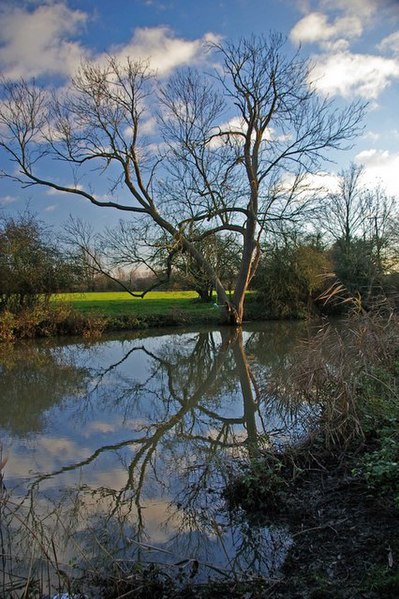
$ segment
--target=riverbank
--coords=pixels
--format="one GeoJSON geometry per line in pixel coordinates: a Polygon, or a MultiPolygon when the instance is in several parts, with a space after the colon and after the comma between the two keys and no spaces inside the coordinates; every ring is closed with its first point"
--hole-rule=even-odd
{"type": "Polygon", "coordinates": [[[286,517],[290,522],[294,544],[284,565],[283,572],[284,580],[276,597],[322,597],[334,599],[361,599],[394,598],[399,596],[399,516],[396,493],[392,487],[369,485],[359,469],[359,463],[375,452],[375,440],[371,438],[365,446],[361,458],[358,452],[332,456],[326,455],[324,461],[319,454],[297,482],[289,498],[286,517]]]}
{"type": "Polygon", "coordinates": [[[376,451],[380,443],[371,435],[361,450],[332,453],[306,447],[285,460],[285,472],[279,474],[285,481],[284,498],[268,497],[267,510],[262,500],[262,490],[258,485],[257,494],[258,504],[244,505],[248,517],[264,527],[269,524],[288,526],[293,543],[280,574],[273,578],[249,578],[224,582],[195,583],[195,564],[191,564],[192,574],[187,574],[187,564],[178,577],[174,572],[152,568],[137,571],[127,579],[111,578],[105,581],[94,580],[104,599],[133,596],[137,599],[147,599],[151,597],[185,599],[189,598],[212,599],[216,596],[227,599],[265,599],[396,599],[399,595],[399,511],[395,503],[397,497],[392,487],[370,485],[359,470],[359,464],[376,451]]]}
{"type": "Polygon", "coordinates": [[[275,525],[286,524],[289,528],[293,541],[279,579],[269,583],[264,594],[253,596],[291,599],[298,598],[364,599],[395,598],[399,596],[399,530],[398,489],[391,485],[374,485],[367,481],[360,466],[381,447],[384,438],[377,440],[372,434],[360,450],[333,453],[313,447],[307,447],[285,459],[284,472],[279,472],[280,482],[284,482],[282,488],[268,505],[268,509],[262,509],[262,493],[258,486],[259,510],[252,504],[250,516],[265,525],[270,521],[275,525]]]}
{"type": "MultiPolygon", "coordinates": [[[[105,332],[120,331],[131,331],[156,327],[197,326],[205,324],[216,325],[220,323],[221,310],[216,303],[199,301],[195,292],[187,291],[150,292],[143,298],[133,298],[127,293],[120,292],[82,293],[61,294],[54,296],[50,302],[40,303],[31,308],[25,309],[15,313],[6,310],[0,313],[0,341],[12,341],[18,339],[64,336],[82,336],[87,339],[99,339],[105,332]]],[[[260,320],[269,318],[261,304],[253,300],[249,294],[246,306],[245,319],[250,320],[260,320]]]]}

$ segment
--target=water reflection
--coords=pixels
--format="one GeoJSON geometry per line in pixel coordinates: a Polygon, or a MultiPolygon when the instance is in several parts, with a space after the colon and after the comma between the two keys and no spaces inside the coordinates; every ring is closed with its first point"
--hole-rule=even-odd
{"type": "Polygon", "coordinates": [[[6,470],[7,497],[2,506],[3,544],[3,570],[15,577],[23,565],[22,555],[32,565],[32,534],[34,530],[36,568],[42,558],[64,564],[71,561],[85,567],[99,569],[109,567],[111,559],[125,565],[133,561],[199,564],[197,578],[212,573],[235,575],[248,571],[270,575],[279,567],[289,541],[285,530],[250,526],[244,518],[226,512],[221,492],[244,461],[257,456],[262,449],[288,436],[301,434],[300,420],[269,392],[267,384],[274,370],[284,368],[301,330],[300,324],[267,324],[244,331],[225,329],[167,333],[158,331],[143,337],[110,340],[92,345],[39,346],[14,351],[10,363],[3,359],[0,374],[0,408],[7,416],[1,421],[0,438],[9,445],[9,459],[6,470]],[[18,367],[26,372],[22,383],[18,381],[18,367]],[[19,552],[18,569],[14,556],[19,552]]]}

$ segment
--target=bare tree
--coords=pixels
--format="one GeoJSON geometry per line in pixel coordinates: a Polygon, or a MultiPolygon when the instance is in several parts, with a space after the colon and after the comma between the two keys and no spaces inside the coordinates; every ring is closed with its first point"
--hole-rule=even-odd
{"type": "MultiPolygon", "coordinates": [[[[120,268],[124,269],[135,266],[138,272],[148,272],[154,280],[154,287],[166,284],[176,284],[195,291],[203,301],[213,301],[214,280],[194,258],[184,249],[179,241],[163,233],[159,236],[154,236],[158,231],[151,227],[139,226],[135,223],[120,220],[117,227],[107,228],[104,233],[98,236],[98,245],[107,256],[109,263],[113,269],[120,268]]],[[[206,236],[194,242],[197,249],[211,266],[229,294],[236,278],[240,262],[241,246],[232,233],[224,232],[206,236]]],[[[75,235],[71,238],[75,242],[75,235]]]]}
{"type": "Polygon", "coordinates": [[[362,177],[364,173],[364,166],[351,163],[348,169],[343,169],[338,176],[338,181],[337,190],[328,194],[326,200],[321,207],[323,218],[322,222],[327,233],[335,240],[340,240],[346,247],[350,246],[352,240],[356,237],[362,236],[367,220],[370,216],[372,209],[372,196],[368,193],[362,181],[362,177]]]}
{"type": "Polygon", "coordinates": [[[93,204],[145,217],[182,247],[213,281],[227,320],[236,326],[242,323],[245,293],[256,270],[260,254],[259,236],[270,219],[290,218],[304,207],[302,182],[308,173],[318,169],[328,150],[341,148],[359,132],[364,106],[355,103],[342,110],[335,109],[331,101],[321,99],[309,81],[309,65],[297,55],[286,57],[283,50],[284,41],[278,34],[269,37],[244,39],[236,43],[215,44],[212,48],[222,61],[212,77],[190,70],[180,71],[161,86],[143,61],[107,59],[105,64],[87,63],[82,66],[67,91],[58,96],[25,81],[13,82],[3,80],[0,113],[0,145],[11,158],[11,168],[2,174],[25,186],[46,186],[64,193],[81,196],[93,204]],[[238,234],[242,240],[241,264],[231,299],[221,280],[196,243],[207,236],[225,232],[238,234]],[[63,182],[50,174],[49,159],[57,160],[70,169],[63,182]],[[108,200],[94,190],[99,176],[112,181],[108,200]],[[147,135],[149,119],[158,116],[158,136],[147,135]],[[128,196],[121,201],[112,196],[120,185],[128,196]]]}
{"type": "Polygon", "coordinates": [[[154,249],[150,247],[147,235],[143,231],[143,227],[131,226],[124,221],[120,221],[118,227],[107,227],[103,233],[97,233],[91,224],[71,216],[64,226],[64,232],[61,239],[69,251],[72,260],[77,264],[84,275],[86,287],[95,289],[96,278],[111,282],[134,297],[142,298],[150,291],[169,281],[171,270],[171,265],[169,257],[165,260],[166,263],[163,268],[157,268],[156,257],[159,247],[154,249]],[[137,292],[135,285],[142,276],[147,276],[149,283],[143,291],[137,292]]]}
{"type": "Polygon", "coordinates": [[[353,164],[339,173],[337,190],[329,194],[321,207],[320,224],[333,243],[332,256],[335,263],[335,271],[340,281],[351,293],[361,297],[365,305],[369,304],[372,296],[381,293],[383,286],[383,275],[395,266],[395,245],[393,232],[396,228],[397,213],[395,199],[388,196],[380,185],[374,188],[366,186],[364,179],[364,166],[353,164]]]}

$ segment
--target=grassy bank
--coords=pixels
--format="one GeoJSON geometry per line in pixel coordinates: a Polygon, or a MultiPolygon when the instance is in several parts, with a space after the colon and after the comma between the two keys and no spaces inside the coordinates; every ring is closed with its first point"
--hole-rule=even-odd
{"type": "Polygon", "coordinates": [[[147,293],[143,298],[131,296],[124,292],[105,292],[99,293],[95,292],[58,294],[52,299],[55,305],[62,303],[68,305],[81,314],[89,317],[100,316],[108,321],[107,329],[115,329],[129,327],[136,328],[140,327],[175,324],[183,324],[199,322],[217,322],[220,315],[219,311],[215,303],[208,303],[200,302],[196,293],[192,291],[156,291],[147,293]]]}
{"type": "Polygon", "coordinates": [[[194,292],[183,291],[179,292],[151,292],[143,298],[134,298],[127,293],[120,292],[88,293],[71,293],[54,295],[49,303],[40,303],[32,308],[22,310],[17,314],[4,310],[0,315],[0,341],[11,341],[17,338],[49,337],[59,335],[81,335],[87,338],[97,338],[107,331],[130,330],[141,329],[153,326],[171,326],[218,323],[221,311],[212,303],[203,303],[198,301],[194,292]]]}
{"type": "MultiPolygon", "coordinates": [[[[221,310],[215,302],[206,303],[199,301],[197,294],[192,291],[156,291],[146,294],[144,298],[134,297],[125,292],[95,292],[54,294],[50,302],[38,304],[31,308],[22,310],[16,314],[7,310],[0,313],[0,341],[10,341],[19,338],[47,337],[61,335],[79,335],[88,338],[99,338],[104,332],[113,331],[144,329],[150,327],[181,326],[192,326],[204,324],[217,325],[221,319],[221,310]]],[[[262,306],[253,300],[250,292],[247,299],[246,320],[258,320],[264,317],[262,306]]]]}
{"type": "Polygon", "coordinates": [[[146,294],[144,298],[134,297],[126,292],[99,292],[69,293],[55,294],[51,300],[55,303],[65,303],[84,313],[97,312],[110,317],[125,314],[145,315],[165,313],[177,309],[185,310],[189,312],[195,311],[197,305],[208,308],[212,308],[212,304],[202,304],[197,301],[198,295],[192,291],[154,291],[146,294]]]}

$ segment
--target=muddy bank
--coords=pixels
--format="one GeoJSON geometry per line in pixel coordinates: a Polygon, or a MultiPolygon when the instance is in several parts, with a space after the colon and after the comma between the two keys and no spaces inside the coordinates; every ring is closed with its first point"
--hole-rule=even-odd
{"type": "Polygon", "coordinates": [[[258,495],[260,505],[268,503],[266,509],[257,511],[252,502],[249,506],[243,495],[241,504],[248,512],[248,516],[262,522],[286,523],[291,532],[293,543],[282,570],[280,579],[270,581],[259,588],[248,588],[246,597],[322,598],[341,599],[361,598],[368,599],[399,597],[399,511],[395,505],[395,489],[371,487],[359,471],[362,456],[375,449],[373,440],[360,452],[332,453],[326,452],[298,455],[287,461],[280,475],[280,488],[274,498],[265,499],[261,490],[258,495]]]}
{"type": "MultiPolygon", "coordinates": [[[[259,511],[252,506],[248,518],[265,524],[269,522],[287,524],[292,534],[293,543],[280,575],[272,579],[263,578],[196,584],[195,575],[180,582],[169,573],[149,570],[129,580],[99,584],[102,595],[108,599],[119,597],[152,598],[197,598],[210,599],[216,597],[238,599],[282,598],[287,599],[378,599],[399,597],[399,512],[394,505],[394,493],[370,488],[362,476],[353,472],[359,462],[359,454],[325,454],[309,460],[308,455],[302,471],[299,456],[295,461],[293,478],[292,462],[281,475],[288,483],[276,500],[271,497],[265,510],[261,490],[259,496],[259,511]]],[[[248,507],[243,500],[243,508],[248,507]]]]}
{"type": "Polygon", "coordinates": [[[283,570],[286,580],[283,586],[285,597],[317,597],[346,598],[359,597],[370,598],[399,596],[399,513],[394,506],[392,493],[371,491],[364,481],[351,475],[351,459],[346,464],[335,469],[309,473],[300,485],[294,497],[296,505],[291,514],[297,518],[295,524],[291,521],[294,543],[283,570]]]}

